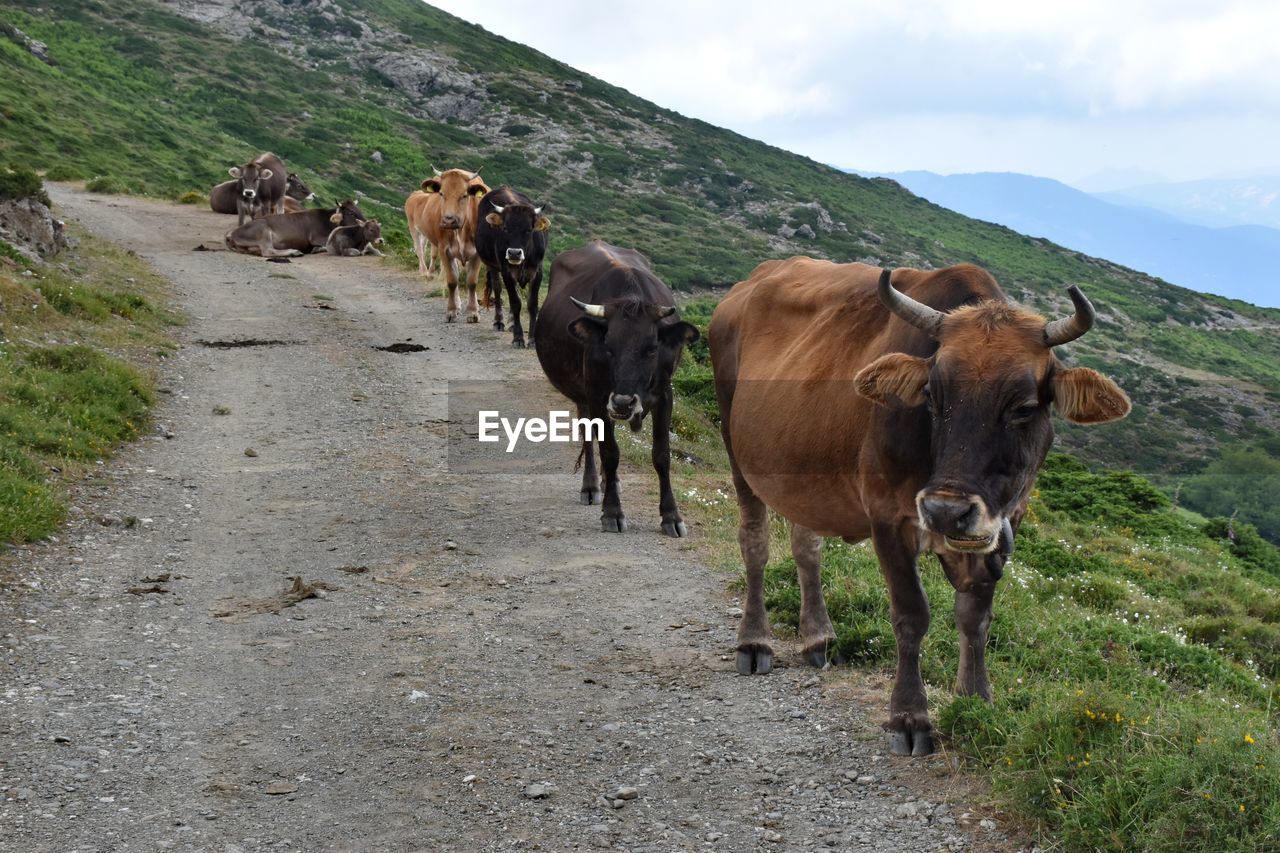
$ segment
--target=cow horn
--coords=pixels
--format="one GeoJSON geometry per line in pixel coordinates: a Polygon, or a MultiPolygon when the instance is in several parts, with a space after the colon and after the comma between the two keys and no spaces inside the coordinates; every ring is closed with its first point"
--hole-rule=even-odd
{"type": "Polygon", "coordinates": [[[432,164],[430,164],[430,167],[434,176],[439,176],[441,173],[439,169],[432,164]]]}
{"type": "Polygon", "coordinates": [[[480,169],[478,169],[474,172],[467,178],[468,181],[476,179],[480,173],[480,169]]]}
{"type": "Polygon", "coordinates": [[[1073,285],[1068,288],[1068,294],[1075,307],[1075,312],[1072,316],[1047,323],[1044,329],[1045,344],[1050,348],[1076,340],[1090,330],[1096,318],[1095,309],[1077,286],[1073,285]]]}
{"type": "Polygon", "coordinates": [[[660,306],[657,310],[657,314],[659,319],[668,317],[676,313],[677,309],[675,306],[660,306]]]}
{"type": "Polygon", "coordinates": [[[600,305],[585,303],[570,296],[571,301],[581,310],[588,315],[591,316],[603,318],[605,314],[604,306],[600,305]]]}
{"type": "Polygon", "coordinates": [[[495,203],[491,205],[495,213],[501,214],[505,211],[505,206],[500,206],[495,203]]]}
{"type": "Polygon", "coordinates": [[[882,271],[879,281],[878,291],[881,302],[894,314],[904,321],[925,332],[932,337],[936,337],[945,316],[944,313],[921,303],[903,294],[891,285],[891,271],[886,269],[882,271]]]}
{"type": "Polygon", "coordinates": [[[543,209],[542,205],[534,208],[533,212],[535,216],[540,215],[543,209]]]}

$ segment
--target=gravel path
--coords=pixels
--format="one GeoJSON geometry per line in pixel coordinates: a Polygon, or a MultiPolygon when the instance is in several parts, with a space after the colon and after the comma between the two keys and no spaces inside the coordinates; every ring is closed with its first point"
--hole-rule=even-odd
{"type": "MultiPolygon", "coordinates": [[[[445,325],[442,298],[425,299],[421,282],[369,260],[310,256],[282,266],[224,252],[191,252],[197,243],[218,247],[231,219],[188,207],[50,189],[62,216],[138,253],[174,283],[175,303],[192,318],[162,380],[157,433],[125,449],[79,492],[73,519],[58,541],[12,551],[0,568],[0,848],[13,851],[626,849],[631,850],[1014,849],[965,798],[942,759],[914,763],[885,756],[877,724],[888,695],[882,676],[814,672],[793,664],[760,679],[733,674],[734,611],[725,576],[699,562],[692,541],[659,536],[655,501],[632,500],[630,534],[602,535],[596,507],[579,507],[569,448],[560,474],[462,475],[445,466],[446,380],[538,376],[536,360],[487,326],[445,325]],[[283,345],[210,349],[198,341],[281,340],[283,345]],[[409,339],[430,350],[396,355],[373,349],[409,339]]],[[[650,471],[626,476],[637,496],[650,471]]]]}

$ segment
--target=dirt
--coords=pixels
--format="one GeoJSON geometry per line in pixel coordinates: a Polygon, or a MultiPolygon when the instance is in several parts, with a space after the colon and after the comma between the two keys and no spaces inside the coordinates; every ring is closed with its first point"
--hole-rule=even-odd
{"type": "Polygon", "coordinates": [[[446,465],[447,380],[505,377],[540,382],[536,359],[487,325],[445,324],[443,298],[426,298],[424,282],[370,258],[303,257],[281,279],[260,259],[223,252],[192,253],[192,244],[218,245],[231,219],[188,207],[54,189],[59,215],[136,252],[172,281],[175,305],[191,317],[161,378],[156,433],[124,449],[80,487],[68,527],[53,541],[13,550],[0,566],[0,845],[6,850],[631,850],[1012,849],[1000,828],[978,823],[993,816],[968,799],[978,790],[950,772],[945,755],[926,761],[888,757],[878,727],[889,693],[883,676],[844,669],[817,673],[786,654],[768,677],[736,676],[732,656],[737,609],[726,575],[699,562],[699,526],[683,541],[660,536],[650,470],[624,473],[624,502],[633,523],[626,535],[601,533],[598,507],[579,506],[573,447],[546,449],[565,460],[556,474],[459,474],[446,465]],[[430,350],[394,359],[373,349],[409,339],[430,350]],[[99,524],[102,516],[137,518],[133,526],[99,524]],[[318,292],[333,310],[315,311],[318,292]]]}

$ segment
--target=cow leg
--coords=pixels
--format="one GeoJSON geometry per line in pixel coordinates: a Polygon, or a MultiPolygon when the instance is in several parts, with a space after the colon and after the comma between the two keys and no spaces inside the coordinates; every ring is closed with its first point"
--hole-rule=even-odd
{"type": "Polygon", "coordinates": [[[504,269],[502,273],[502,278],[506,287],[512,318],[513,340],[512,344],[516,348],[526,348],[523,329],[521,323],[521,313],[522,303],[519,292],[519,285],[512,274],[504,269]]]}
{"type": "MultiPolygon", "coordinates": [[[[588,431],[583,443],[583,475],[579,501],[583,505],[593,505],[601,502],[601,493],[598,473],[596,463],[594,443],[588,431]]],[[[589,418],[587,407],[580,405],[577,408],[579,418],[589,418]]]]}
{"type": "Polygon", "coordinates": [[[496,331],[505,331],[501,286],[498,271],[486,266],[486,288],[493,298],[495,309],[495,316],[493,327],[496,331]]]}
{"type": "Polygon", "coordinates": [[[992,697],[985,661],[985,652],[992,615],[992,604],[997,577],[986,570],[987,555],[944,554],[939,556],[945,572],[955,590],[955,620],[959,635],[960,656],[955,687],[957,695],[976,695],[990,703],[992,697]],[[968,579],[985,575],[991,578],[989,582],[973,582],[968,579]],[[985,564],[976,567],[972,562],[985,564]],[[959,565],[970,561],[970,566],[959,565]]]}
{"type": "Polygon", "coordinates": [[[479,323],[479,311],[476,293],[477,281],[480,265],[478,257],[473,257],[467,264],[466,274],[468,291],[467,323],[479,323]]]}
{"type": "Polygon", "coordinates": [[[259,245],[259,253],[264,257],[291,257],[300,256],[304,253],[295,249],[285,249],[277,248],[275,244],[275,235],[269,229],[259,245]]]}
{"type": "Polygon", "coordinates": [[[456,264],[445,251],[440,253],[442,269],[446,278],[446,323],[455,323],[460,305],[457,292],[458,284],[458,272],[456,264]]]}
{"type": "Polygon", "coordinates": [[[678,510],[670,479],[670,430],[672,411],[672,399],[670,390],[660,396],[653,410],[653,439],[651,455],[652,463],[658,476],[660,489],[660,512],[662,519],[661,527],[664,534],[677,538],[684,537],[688,532],[682,517],[678,510]]]}
{"type": "Polygon", "coordinates": [[[889,592],[891,617],[897,648],[897,674],[890,702],[890,718],[885,725],[890,752],[897,755],[927,755],[933,751],[932,726],[928,716],[926,694],[919,663],[921,643],[928,629],[930,617],[928,602],[919,575],[914,531],[902,527],[881,524],[873,526],[873,542],[889,592]]]}
{"type": "Polygon", "coordinates": [[[803,644],[803,655],[807,663],[818,668],[824,668],[827,664],[829,651],[834,648],[836,637],[828,612],[822,587],[820,571],[822,536],[793,522],[790,532],[791,549],[797,567],[801,596],[800,631],[803,644]]]}
{"type": "Polygon", "coordinates": [[[613,421],[604,410],[604,406],[600,405],[597,409],[593,407],[592,416],[601,418],[605,426],[604,441],[601,442],[600,451],[601,460],[604,471],[605,487],[601,519],[603,532],[626,533],[627,523],[621,508],[618,478],[619,450],[616,439],[613,421]]]}
{"type": "Polygon", "coordinates": [[[529,326],[528,344],[532,347],[537,333],[536,327],[539,293],[543,276],[540,264],[529,287],[528,295],[529,303],[528,307],[530,319],[529,326]]]}
{"type": "Polygon", "coordinates": [[[764,570],[769,557],[768,509],[747,483],[731,457],[732,474],[740,512],[738,540],[745,568],[747,588],[744,612],[738,625],[736,665],[740,675],[767,674],[773,669],[773,654],[769,621],[764,599],[764,570]]]}

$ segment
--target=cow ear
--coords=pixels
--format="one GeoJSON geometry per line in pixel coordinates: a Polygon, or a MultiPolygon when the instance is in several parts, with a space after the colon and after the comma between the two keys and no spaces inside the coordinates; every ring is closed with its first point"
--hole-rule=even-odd
{"type": "Polygon", "coordinates": [[[925,390],[929,375],[929,361],[902,353],[891,353],[878,359],[862,369],[854,378],[855,388],[858,394],[880,405],[892,408],[921,406],[925,401],[925,390]]]}
{"type": "Polygon", "coordinates": [[[469,187],[468,194],[474,197],[478,197],[483,196],[488,190],[487,186],[480,184],[469,187]]]}
{"type": "Polygon", "coordinates": [[[340,224],[342,220],[342,216],[341,212],[336,212],[332,214],[329,220],[332,224],[340,224]]]}
{"type": "Polygon", "coordinates": [[[1117,420],[1126,416],[1131,410],[1130,400],[1123,390],[1112,380],[1091,369],[1079,367],[1058,370],[1053,379],[1054,402],[1059,413],[1069,421],[1082,424],[1095,424],[1117,420]]]}
{"type": "Polygon", "coordinates": [[[491,212],[485,216],[485,220],[488,224],[496,228],[501,228],[503,223],[501,215],[500,215],[495,212],[491,212]]]}
{"type": "Polygon", "coordinates": [[[241,175],[241,168],[234,166],[228,169],[228,174],[234,178],[239,178],[241,175]]]}
{"type": "Polygon", "coordinates": [[[441,186],[440,181],[434,178],[430,178],[423,181],[421,185],[422,189],[426,192],[431,193],[439,192],[441,186]]]}
{"type": "Polygon", "coordinates": [[[550,228],[551,223],[548,217],[542,216],[538,216],[535,221],[534,228],[536,231],[545,232],[550,228]]]}
{"type": "Polygon", "coordinates": [[[261,178],[264,180],[268,180],[272,177],[274,173],[271,169],[263,169],[260,174],[261,178]]]}
{"type": "Polygon", "coordinates": [[[672,348],[681,347],[697,341],[700,337],[700,331],[690,323],[682,321],[677,323],[659,327],[659,336],[663,344],[672,348]]]}
{"type": "Polygon", "coordinates": [[[588,316],[582,316],[570,322],[567,327],[571,336],[586,344],[602,339],[607,326],[602,319],[588,316]]]}

